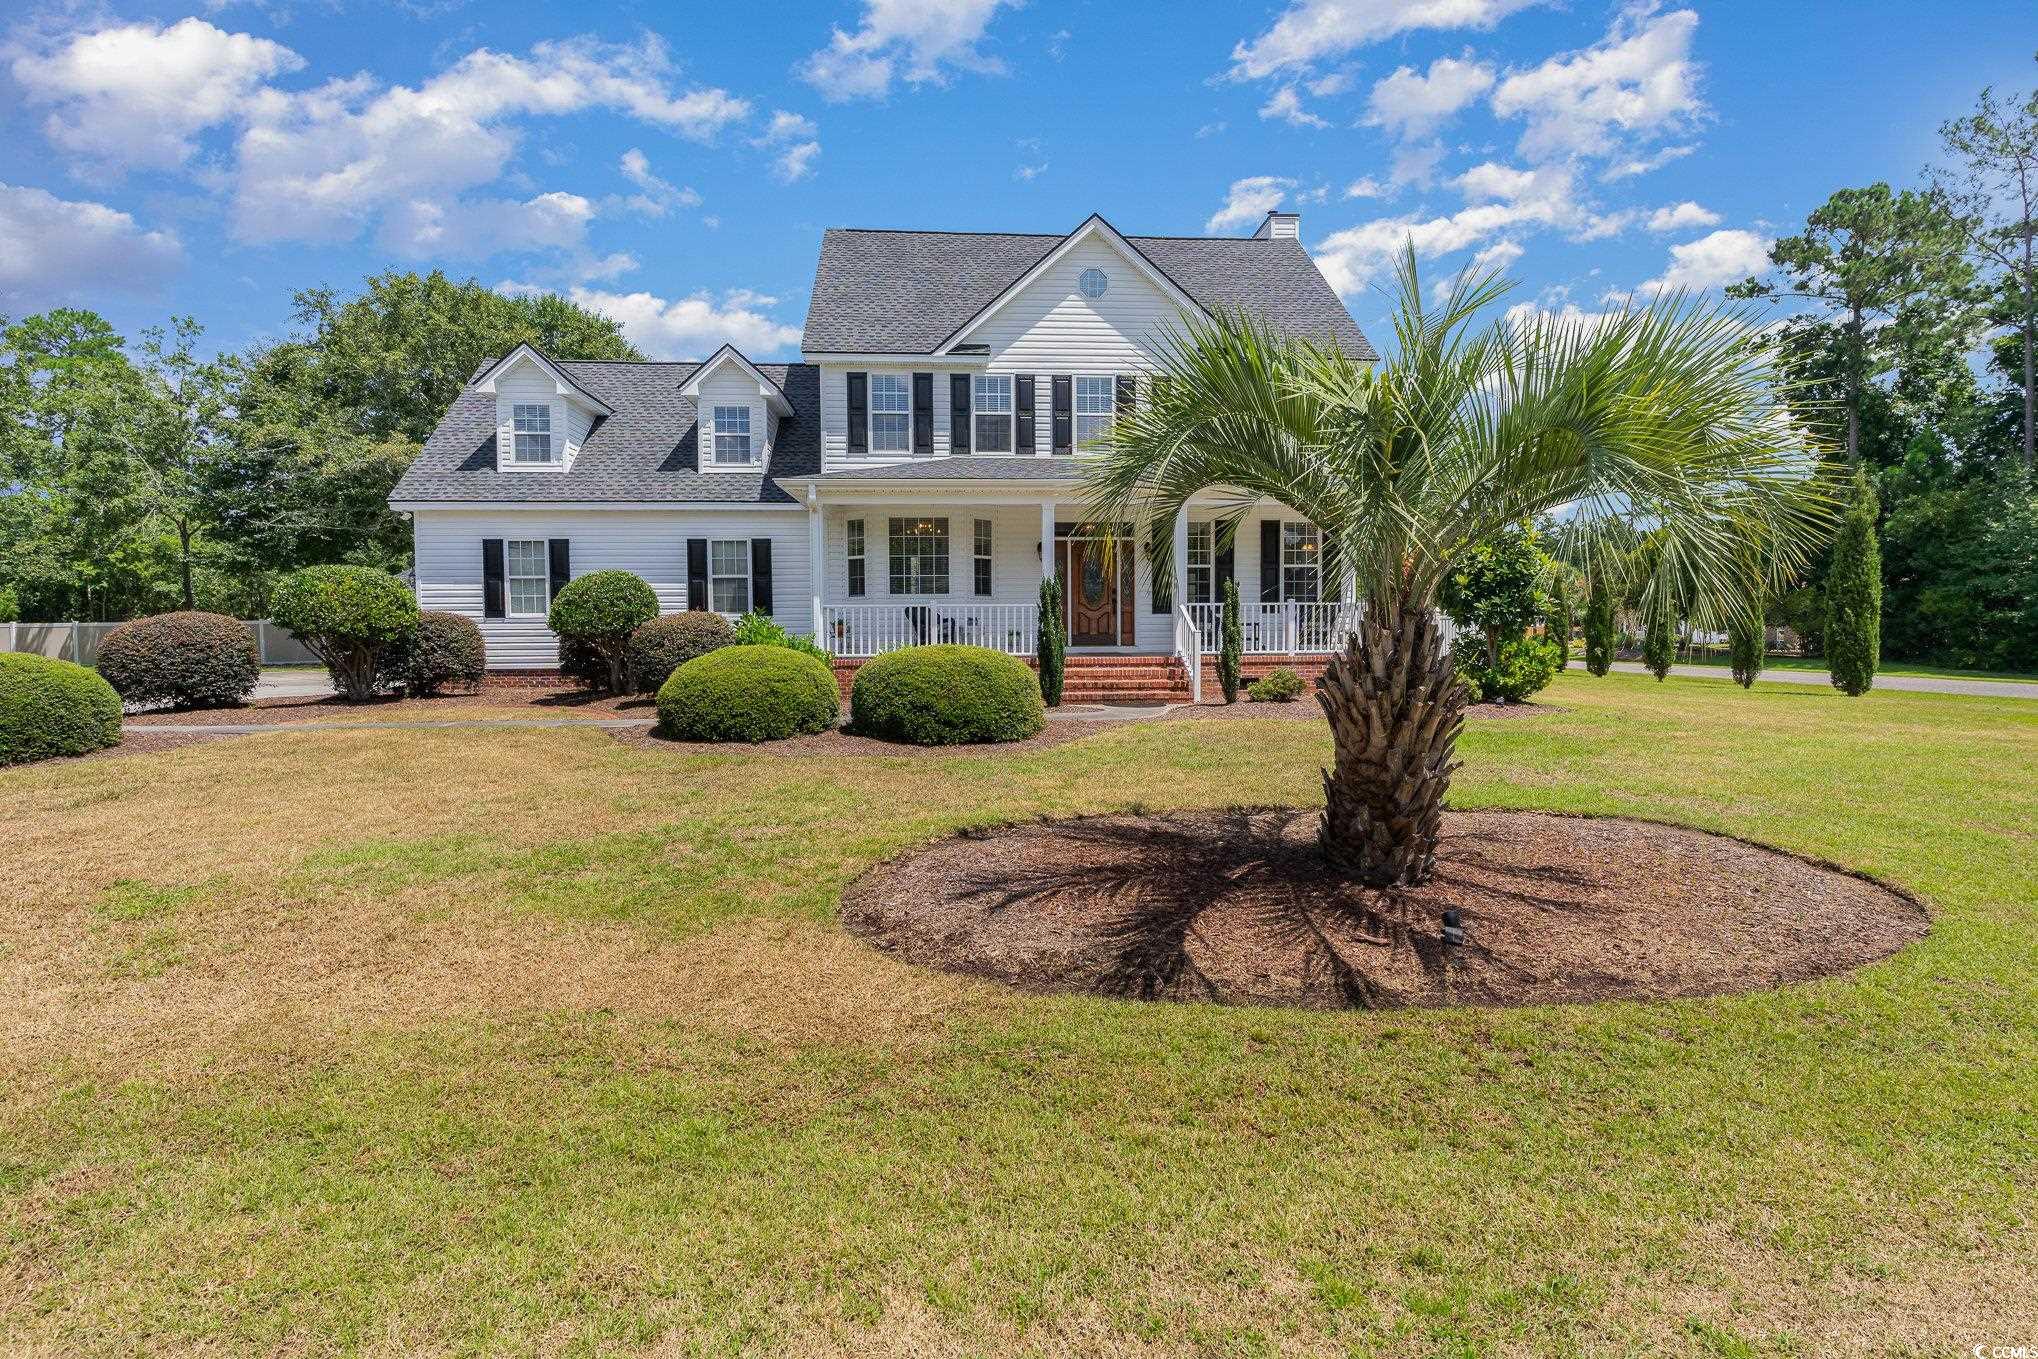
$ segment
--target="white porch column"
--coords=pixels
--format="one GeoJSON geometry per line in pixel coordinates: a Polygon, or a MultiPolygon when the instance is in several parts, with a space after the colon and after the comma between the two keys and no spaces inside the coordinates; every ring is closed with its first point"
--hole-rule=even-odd
{"type": "Polygon", "coordinates": [[[1171,557],[1174,583],[1170,596],[1178,606],[1188,604],[1188,566],[1189,514],[1186,502],[1178,511],[1174,519],[1171,557]]]}
{"type": "Polygon", "coordinates": [[[810,487],[807,511],[808,529],[808,549],[811,595],[811,622],[813,639],[819,645],[828,646],[828,640],[825,636],[823,605],[823,591],[825,575],[824,523],[822,509],[814,492],[810,487]]]}
{"type": "Polygon", "coordinates": [[[1041,546],[1040,551],[1042,580],[1049,578],[1055,574],[1056,546],[1056,505],[1050,500],[1041,502],[1040,509],[1041,546]]]}

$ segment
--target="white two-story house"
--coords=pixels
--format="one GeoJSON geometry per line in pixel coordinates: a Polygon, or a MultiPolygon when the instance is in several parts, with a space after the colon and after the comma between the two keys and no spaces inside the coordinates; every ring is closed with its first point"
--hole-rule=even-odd
{"type": "Polygon", "coordinates": [[[1109,527],[1082,523],[1084,462],[1122,408],[1141,399],[1173,327],[1195,314],[1245,309],[1280,330],[1371,361],[1374,352],[1300,243],[1297,217],[1271,213],[1251,238],[1127,237],[1096,215],[1066,235],[831,229],[824,237],[798,364],[755,363],[728,346],[700,362],[562,362],[524,346],[477,372],[391,495],[392,507],[413,516],[420,605],[474,616],[488,640],[490,670],[541,672],[557,667],[557,641],[544,624],[551,596],[575,573],[622,567],[651,582],[666,610],[762,611],[829,648],[843,671],[882,651],[929,641],[961,641],[1032,655],[1041,577],[1061,577],[1073,698],[1188,688],[1191,669],[1177,662],[1214,651],[1220,582],[1235,577],[1242,595],[1248,654],[1268,665],[1327,652],[1336,633],[1341,582],[1324,579],[1315,528],[1281,505],[1258,505],[1229,543],[1219,542],[1217,499],[1178,518],[1171,546],[1181,599],[1157,591],[1147,547],[1108,548],[1109,527]]]}

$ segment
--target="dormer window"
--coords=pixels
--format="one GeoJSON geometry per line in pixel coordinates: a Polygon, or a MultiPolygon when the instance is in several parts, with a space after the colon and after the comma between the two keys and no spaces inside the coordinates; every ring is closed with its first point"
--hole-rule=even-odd
{"type": "Polygon", "coordinates": [[[535,404],[515,403],[512,409],[513,427],[513,462],[520,464],[548,464],[555,461],[551,427],[551,408],[549,404],[535,404]]]}
{"type": "Polygon", "coordinates": [[[751,408],[746,405],[718,405],[713,408],[713,453],[715,463],[723,465],[750,465],[754,460],[751,433],[751,408]]]}

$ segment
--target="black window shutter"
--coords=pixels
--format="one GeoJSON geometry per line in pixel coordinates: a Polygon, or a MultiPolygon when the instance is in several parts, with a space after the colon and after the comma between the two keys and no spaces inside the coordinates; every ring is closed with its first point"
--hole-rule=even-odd
{"type": "Polygon", "coordinates": [[[951,400],[951,453],[967,455],[971,450],[971,376],[966,373],[950,374],[951,400]]]}
{"type": "Polygon", "coordinates": [[[708,541],[702,538],[688,538],[687,543],[687,597],[689,610],[706,610],[709,606],[708,561],[708,541]]]}
{"type": "Polygon", "coordinates": [[[484,538],[482,542],[482,565],[484,588],[484,616],[488,618],[506,617],[505,582],[505,551],[504,540],[499,538],[484,538]]]}
{"type": "Polygon", "coordinates": [[[912,444],[915,455],[931,456],[933,449],[933,374],[916,372],[912,376],[912,444]]]}
{"type": "Polygon", "coordinates": [[[772,563],[772,544],[770,538],[752,538],[751,543],[751,585],[752,607],[755,611],[768,615],[773,612],[772,563]]]}
{"type": "Polygon", "coordinates": [[[1131,375],[1117,375],[1115,381],[1115,397],[1114,402],[1116,414],[1123,415],[1129,413],[1136,403],[1136,378],[1131,375]]]}
{"type": "Polygon", "coordinates": [[[1031,375],[1015,377],[1015,399],[1014,406],[1016,419],[1015,450],[1018,454],[1029,455],[1035,454],[1035,380],[1031,375]]]}
{"type": "Polygon", "coordinates": [[[1236,579],[1236,544],[1235,540],[1223,543],[1215,555],[1215,570],[1213,602],[1222,602],[1222,584],[1236,579]]]}
{"type": "Polygon", "coordinates": [[[863,372],[849,372],[847,376],[847,394],[848,452],[852,455],[866,455],[868,451],[868,374],[863,372]]]}
{"type": "Polygon", "coordinates": [[[1260,577],[1259,598],[1262,603],[1276,603],[1281,601],[1281,553],[1282,523],[1277,520],[1262,520],[1260,528],[1260,577]]]}
{"type": "Polygon", "coordinates": [[[1051,378],[1052,404],[1052,450],[1054,454],[1069,454],[1073,452],[1072,433],[1072,377],[1068,375],[1056,375],[1051,378]]]}
{"type": "Polygon", "coordinates": [[[549,599],[555,599],[571,578],[570,559],[570,540],[565,538],[549,539],[548,549],[549,599]]]}

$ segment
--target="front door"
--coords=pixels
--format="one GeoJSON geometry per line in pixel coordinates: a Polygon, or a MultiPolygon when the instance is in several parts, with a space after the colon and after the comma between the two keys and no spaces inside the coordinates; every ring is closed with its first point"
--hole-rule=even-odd
{"type": "Polygon", "coordinates": [[[1111,553],[1103,541],[1067,538],[1059,544],[1058,565],[1067,616],[1069,645],[1080,647],[1114,646],[1130,640],[1130,623],[1121,604],[1130,602],[1129,570],[1113,570],[1113,556],[1119,557],[1119,567],[1130,567],[1128,552],[1111,553]]]}

